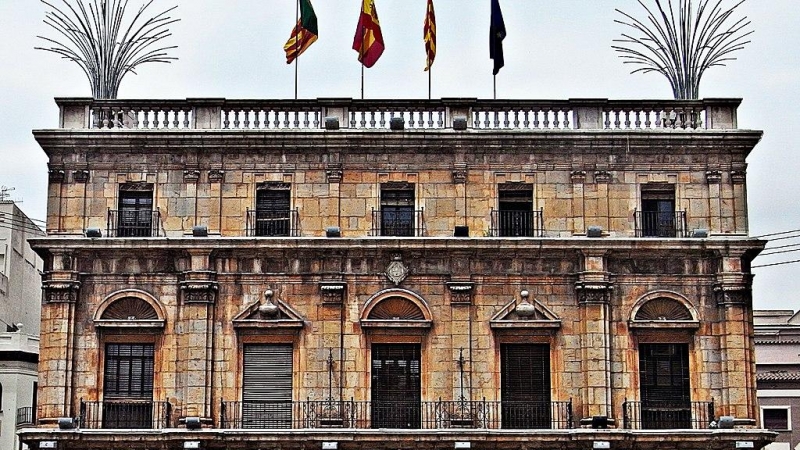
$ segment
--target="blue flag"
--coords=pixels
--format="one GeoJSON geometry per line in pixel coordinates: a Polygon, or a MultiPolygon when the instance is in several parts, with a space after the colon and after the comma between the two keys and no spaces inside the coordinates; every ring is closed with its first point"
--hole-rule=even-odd
{"type": "Polygon", "coordinates": [[[499,3],[499,0],[491,0],[491,12],[490,35],[490,59],[494,60],[494,64],[493,75],[496,75],[504,65],[504,60],[502,42],[506,35],[506,30],[502,14],[499,3]]]}

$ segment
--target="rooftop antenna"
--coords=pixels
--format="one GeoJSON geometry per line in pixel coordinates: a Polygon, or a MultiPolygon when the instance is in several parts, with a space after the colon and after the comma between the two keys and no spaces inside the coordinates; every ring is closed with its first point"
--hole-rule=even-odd
{"type": "Polygon", "coordinates": [[[5,201],[10,200],[10,192],[15,190],[15,187],[0,186],[0,201],[5,201]]]}

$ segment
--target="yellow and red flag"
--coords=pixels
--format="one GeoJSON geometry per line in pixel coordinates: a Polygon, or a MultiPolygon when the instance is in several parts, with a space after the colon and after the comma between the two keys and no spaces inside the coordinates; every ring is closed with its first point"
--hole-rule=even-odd
{"type": "Polygon", "coordinates": [[[318,39],[318,30],[317,17],[309,0],[299,0],[300,18],[295,26],[289,39],[286,43],[284,47],[286,54],[287,64],[290,64],[312,44],[318,39]]]}
{"type": "Polygon", "coordinates": [[[359,53],[358,59],[364,66],[368,68],[372,67],[382,54],[385,48],[377,13],[373,0],[362,0],[362,7],[354,39],[353,49],[359,53]]]}
{"type": "Polygon", "coordinates": [[[428,0],[427,9],[424,25],[424,38],[426,54],[426,66],[424,70],[428,71],[431,67],[434,61],[436,53],[436,25],[434,8],[433,4],[433,0],[428,0]]]}

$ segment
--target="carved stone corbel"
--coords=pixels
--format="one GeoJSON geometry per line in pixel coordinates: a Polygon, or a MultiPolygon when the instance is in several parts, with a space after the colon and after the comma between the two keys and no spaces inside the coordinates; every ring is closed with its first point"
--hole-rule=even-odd
{"type": "Polygon", "coordinates": [[[454,305],[468,305],[472,304],[472,294],[474,291],[474,282],[447,282],[446,284],[450,293],[450,303],[454,305]]]}

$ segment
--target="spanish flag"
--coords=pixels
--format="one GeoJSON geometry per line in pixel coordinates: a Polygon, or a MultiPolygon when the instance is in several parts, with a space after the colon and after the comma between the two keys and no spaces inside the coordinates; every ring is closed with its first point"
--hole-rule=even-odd
{"type": "Polygon", "coordinates": [[[317,18],[309,0],[299,0],[300,18],[295,26],[289,39],[286,43],[284,47],[286,54],[287,64],[291,64],[292,62],[318,39],[318,29],[317,18]]]}
{"type": "Polygon", "coordinates": [[[424,24],[424,38],[426,53],[426,64],[425,71],[428,71],[431,67],[434,61],[436,53],[436,25],[433,0],[428,0],[427,11],[424,24]]]}
{"type": "Polygon", "coordinates": [[[359,53],[358,59],[364,66],[368,68],[372,67],[382,54],[385,48],[377,13],[373,0],[362,0],[362,7],[354,39],[353,49],[359,53]]]}

